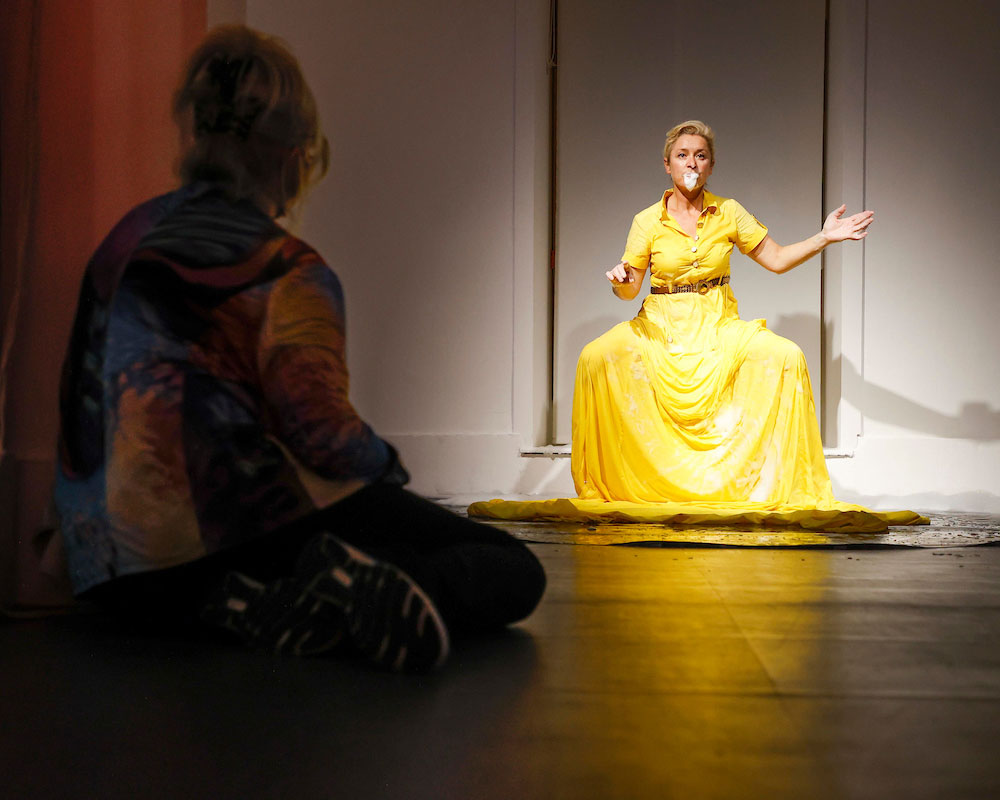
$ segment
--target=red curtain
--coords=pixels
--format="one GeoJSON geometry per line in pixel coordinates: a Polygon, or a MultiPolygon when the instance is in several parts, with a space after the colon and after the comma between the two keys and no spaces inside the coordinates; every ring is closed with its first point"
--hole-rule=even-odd
{"type": "Polygon", "coordinates": [[[65,578],[59,576],[58,550],[42,531],[53,524],[49,511],[56,442],[58,378],[80,281],[88,257],[107,231],[132,205],[175,186],[173,168],[177,153],[177,135],[169,114],[170,97],[185,57],[205,33],[207,0],[4,0],[0,28],[0,138],[0,402],[0,601],[6,608],[54,605],[68,600],[65,578]]]}

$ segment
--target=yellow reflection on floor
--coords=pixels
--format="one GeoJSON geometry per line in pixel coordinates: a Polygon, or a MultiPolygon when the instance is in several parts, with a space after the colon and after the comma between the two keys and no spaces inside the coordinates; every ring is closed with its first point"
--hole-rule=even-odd
{"type": "Polygon", "coordinates": [[[761,796],[792,796],[806,786],[815,798],[818,763],[803,748],[802,728],[809,720],[787,715],[779,686],[801,684],[805,676],[829,668],[822,631],[831,626],[823,600],[828,588],[826,561],[781,551],[756,551],[760,558],[726,559],[735,552],[613,547],[574,547],[562,562],[568,567],[551,576],[545,612],[533,618],[528,628],[543,639],[538,684],[527,692],[523,702],[533,704],[531,729],[518,732],[540,742],[535,769],[580,777],[581,785],[551,787],[556,797],[738,797],[749,776],[761,796]]]}

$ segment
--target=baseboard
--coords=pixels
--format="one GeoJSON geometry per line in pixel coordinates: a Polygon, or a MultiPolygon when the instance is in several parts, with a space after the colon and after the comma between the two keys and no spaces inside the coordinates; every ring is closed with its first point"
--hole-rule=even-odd
{"type": "Polygon", "coordinates": [[[427,496],[439,497],[455,495],[470,495],[487,496],[517,494],[573,494],[568,459],[555,457],[521,457],[521,437],[515,434],[390,434],[385,437],[396,446],[412,476],[411,489],[427,496]]]}
{"type": "MultiPolygon", "coordinates": [[[[924,437],[860,438],[850,457],[839,457],[839,452],[828,453],[827,461],[837,498],[877,508],[906,507],[923,510],[1000,513],[1000,442],[924,437]]],[[[525,448],[516,434],[399,434],[387,436],[399,449],[413,476],[412,490],[432,497],[541,496],[570,496],[574,494],[568,459],[562,448],[525,448]]]]}

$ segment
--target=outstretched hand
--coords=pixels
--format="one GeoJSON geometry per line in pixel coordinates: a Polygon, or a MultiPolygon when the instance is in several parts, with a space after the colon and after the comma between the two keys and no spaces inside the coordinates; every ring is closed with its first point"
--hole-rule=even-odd
{"type": "Polygon", "coordinates": [[[846,203],[832,212],[826,219],[823,226],[823,233],[830,242],[836,242],[848,239],[860,240],[867,236],[868,229],[874,218],[874,211],[867,210],[847,217],[842,216],[846,209],[846,203]]]}
{"type": "Polygon", "coordinates": [[[635,282],[628,266],[625,262],[620,262],[610,270],[606,272],[606,278],[614,284],[629,283],[635,282]]]}

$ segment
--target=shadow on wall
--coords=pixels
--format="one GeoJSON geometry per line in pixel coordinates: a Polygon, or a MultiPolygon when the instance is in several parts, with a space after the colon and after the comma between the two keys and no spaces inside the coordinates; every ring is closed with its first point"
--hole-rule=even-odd
{"type": "MultiPolygon", "coordinates": [[[[826,378],[841,385],[842,396],[863,414],[865,418],[877,420],[942,438],[952,438],[982,441],[1000,441],[1000,409],[991,408],[987,403],[978,401],[965,401],[956,415],[950,415],[921,404],[911,398],[875,384],[865,379],[850,360],[837,357],[831,363],[826,378]],[[853,387],[861,387],[860,393],[853,387]]],[[[774,332],[796,342],[799,335],[807,335],[819,322],[813,315],[790,315],[777,318],[774,325],[767,325],[774,332]]],[[[819,395],[819,376],[812,375],[814,392],[819,395]]],[[[827,325],[826,340],[830,341],[833,334],[833,325],[827,325]]]]}
{"type": "MultiPolygon", "coordinates": [[[[1000,410],[994,409],[984,402],[963,401],[958,414],[949,415],[922,405],[902,395],[863,380],[850,361],[843,361],[845,373],[864,386],[864,395],[861,399],[845,395],[856,407],[860,408],[866,418],[875,419],[930,434],[942,438],[954,438],[984,441],[1000,441],[1000,410]]],[[[835,359],[834,369],[841,369],[841,359],[835,359]]]]}
{"type": "MultiPolygon", "coordinates": [[[[904,396],[863,380],[850,361],[845,361],[843,367],[847,375],[864,385],[864,397],[856,399],[848,395],[848,399],[863,411],[866,417],[925,432],[943,438],[957,438],[984,441],[1000,441],[1000,411],[983,402],[975,401],[963,402],[957,415],[949,415],[922,405],[904,396]]],[[[841,369],[840,358],[834,362],[834,369],[841,369]]]]}
{"type": "MultiPolygon", "coordinates": [[[[981,401],[964,401],[957,414],[950,415],[921,404],[915,400],[866,380],[850,360],[839,357],[832,361],[829,377],[841,385],[842,396],[862,412],[866,418],[885,422],[942,438],[951,438],[981,441],[1000,441],[1000,411],[981,401]],[[852,393],[852,387],[861,387],[860,397],[852,393]]],[[[828,325],[826,330],[827,342],[832,339],[834,326],[828,325]]]]}

